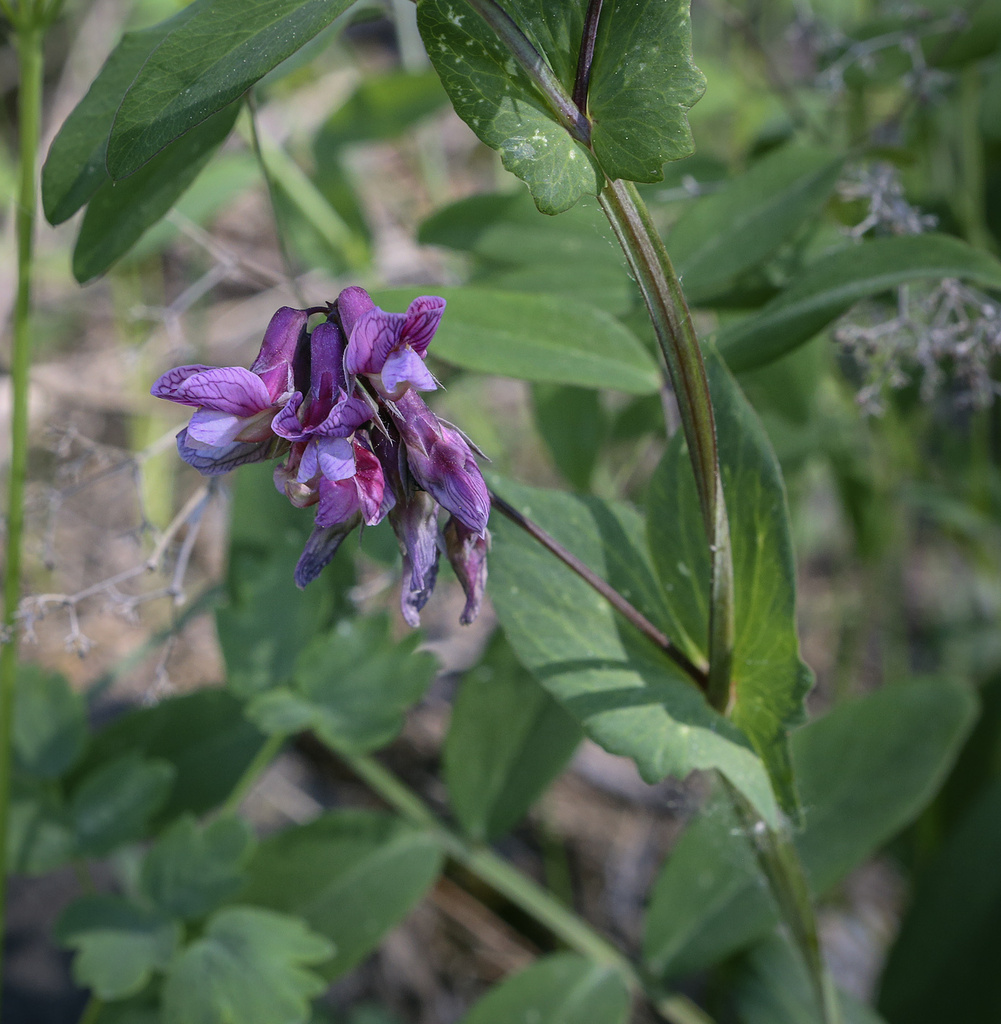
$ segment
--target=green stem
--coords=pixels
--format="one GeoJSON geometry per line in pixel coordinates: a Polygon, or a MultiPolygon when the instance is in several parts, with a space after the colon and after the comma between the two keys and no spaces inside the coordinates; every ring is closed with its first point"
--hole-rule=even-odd
{"type": "Polygon", "coordinates": [[[337,754],[361,780],[407,820],[434,833],[450,857],[549,930],[568,947],[595,962],[618,970],[632,990],[645,992],[662,1017],[674,1024],[714,1024],[700,1008],[684,996],[659,992],[623,954],[565,905],[492,851],[489,847],[473,844],[446,827],[420,797],[372,757],[336,748],[337,754]]]}
{"type": "Polygon", "coordinates": [[[287,738],[284,734],[276,733],[268,737],[252,760],[220,809],[219,814],[236,813],[240,805],[264,770],[270,765],[281,749],[287,738]]]}
{"type": "Polygon", "coordinates": [[[672,382],[692,462],[711,559],[712,574],[711,585],[708,695],[711,705],[723,712],[731,702],[730,683],[734,636],[733,571],[729,529],[718,458],[715,423],[706,374],[695,328],[679,281],[659,235],[638,192],[632,182],[608,181],[598,197],[626,256],[645,301],[672,382]]]}
{"type": "MultiPolygon", "coordinates": [[[[40,133],[43,74],[43,29],[35,26],[21,26],[14,36],[19,57],[19,90],[18,101],[20,180],[16,219],[17,253],[17,289],[13,317],[13,337],[10,369],[12,393],[11,430],[11,454],[8,482],[6,565],[3,592],[3,640],[0,649],[0,852],[6,851],[12,756],[12,731],[18,646],[16,620],[19,603],[24,521],[24,503],[28,450],[28,387],[31,340],[31,293],[33,262],[33,238],[37,204],[36,185],[36,164],[40,133]]],[[[4,933],[6,898],[5,872],[0,869],[0,936],[4,933]]]]}
{"type": "Polygon", "coordinates": [[[770,829],[746,798],[724,779],[724,783],[745,832],[755,851],[759,865],[767,880],[789,934],[801,956],[808,974],[823,1024],[841,1024],[840,1006],[834,985],[822,955],[815,913],[807,879],[799,856],[787,830],[770,829]]]}
{"type": "Polygon", "coordinates": [[[104,1005],[103,1001],[96,996],[92,995],[88,1001],[80,1018],[78,1024],[96,1024],[99,1018],[104,1005]]]}

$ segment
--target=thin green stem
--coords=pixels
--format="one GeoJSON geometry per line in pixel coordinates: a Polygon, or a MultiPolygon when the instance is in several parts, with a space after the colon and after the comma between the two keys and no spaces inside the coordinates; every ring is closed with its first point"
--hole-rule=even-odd
{"type": "MultiPolygon", "coordinates": [[[[31,302],[33,259],[33,239],[37,204],[36,183],[36,165],[40,134],[43,75],[42,28],[22,27],[16,32],[15,39],[19,60],[19,96],[18,100],[20,181],[16,218],[17,254],[17,288],[13,318],[13,338],[10,367],[12,396],[11,427],[11,455],[8,478],[6,566],[3,590],[3,634],[0,650],[0,851],[6,850],[12,761],[12,732],[18,647],[17,627],[24,524],[24,504],[28,451],[28,392],[31,346],[31,302]]],[[[0,870],[0,936],[4,933],[6,898],[6,873],[0,870]]],[[[0,951],[0,973],[2,969],[2,955],[0,951]]]]}
{"type": "Polygon", "coordinates": [[[487,847],[471,843],[445,826],[423,800],[391,772],[370,756],[336,748],[337,754],[351,770],[390,806],[412,823],[433,832],[451,858],[548,929],[568,947],[596,962],[618,970],[633,991],[645,993],[663,1018],[673,1024],[713,1024],[712,1020],[695,1004],[682,995],[662,993],[633,965],[629,959],[564,904],[487,847]]]}
{"type": "Polygon", "coordinates": [[[260,776],[272,762],[283,746],[287,738],[284,734],[276,733],[268,737],[252,760],[220,809],[219,814],[235,813],[260,776]]]}
{"type": "Polygon", "coordinates": [[[80,1018],[78,1024],[96,1024],[99,1018],[104,1005],[103,1001],[93,994],[88,1001],[80,1018]]]}
{"type": "Polygon", "coordinates": [[[632,182],[608,181],[598,198],[614,230],[639,285],[673,385],[695,475],[696,485],[711,557],[711,583],[708,698],[715,708],[725,712],[731,701],[731,668],[734,636],[733,573],[729,528],[718,458],[715,423],[706,374],[695,328],[679,281],[659,235],[638,192],[632,182]]]}

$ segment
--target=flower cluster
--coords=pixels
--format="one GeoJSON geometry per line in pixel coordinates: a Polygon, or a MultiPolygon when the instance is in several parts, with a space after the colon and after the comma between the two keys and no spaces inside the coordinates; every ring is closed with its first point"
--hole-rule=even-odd
{"type": "Polygon", "coordinates": [[[181,457],[205,475],[222,474],[241,464],[281,457],[274,474],[276,487],[297,507],[316,506],[315,526],[295,569],[295,583],[304,588],[330,562],[345,537],[359,524],[372,525],[388,517],[398,539],[404,560],[403,617],[414,627],[435,583],[440,551],[444,549],[466,593],[461,621],[468,625],[478,614],[485,586],[490,498],[470,442],[457,428],[437,417],[417,393],[438,387],[423,360],[446,306],[443,299],[425,295],[414,300],[404,315],[382,311],[362,288],[350,287],[325,309],[278,309],[267,328],[261,350],[251,368],[186,365],[167,372],[153,384],[152,395],[196,408],[188,425],[176,438],[181,457]],[[327,319],[308,331],[309,316],[322,311],[327,319]],[[450,514],[442,530],[438,525],[440,508],[450,514]]]}

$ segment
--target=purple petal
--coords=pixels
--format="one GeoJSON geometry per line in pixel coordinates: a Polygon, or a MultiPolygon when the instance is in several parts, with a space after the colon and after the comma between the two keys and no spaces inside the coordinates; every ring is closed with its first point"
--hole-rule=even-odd
{"type": "Polygon", "coordinates": [[[411,302],[406,314],[406,322],[401,335],[401,341],[411,347],[419,356],[423,357],[443,315],[446,303],[445,299],[435,296],[420,296],[411,302]]]}
{"type": "Polygon", "coordinates": [[[358,490],[353,479],[333,481],[321,476],[319,483],[319,503],[315,521],[318,527],[328,527],[354,519],[361,519],[360,511],[361,507],[358,490]]]}
{"type": "Polygon", "coordinates": [[[490,544],[490,535],[486,532],[479,534],[469,530],[453,516],[447,523],[444,532],[447,555],[467,598],[460,620],[461,624],[468,625],[474,621],[481,608],[487,577],[487,554],[490,544]]]}
{"type": "Polygon", "coordinates": [[[324,438],[315,442],[310,448],[315,448],[317,452],[317,459],[320,471],[327,480],[332,481],[350,480],[356,473],[355,449],[351,442],[343,438],[324,438]]]}
{"type": "Polygon", "coordinates": [[[420,390],[435,390],[437,385],[433,377],[418,354],[407,346],[391,353],[385,361],[381,374],[383,389],[389,398],[399,398],[408,384],[420,390]]]}
{"type": "Polygon", "coordinates": [[[298,416],[298,412],[303,400],[302,392],[295,392],[284,406],[273,418],[271,426],[273,431],[280,436],[292,441],[300,441],[309,436],[309,431],[304,431],[298,416]]]}
{"type": "Polygon", "coordinates": [[[415,628],[419,625],[419,613],[426,603],[433,589],[437,576],[439,556],[437,520],[439,507],[432,497],[424,491],[415,491],[405,503],[397,505],[390,514],[390,521],[398,539],[403,557],[403,584],[401,598],[401,611],[406,622],[415,628]]]}
{"type": "Polygon", "coordinates": [[[333,558],[344,539],[360,523],[360,516],[326,527],[316,526],[308,540],[297,564],[294,576],[296,585],[301,589],[317,577],[322,570],[333,558]]]}
{"type": "Polygon", "coordinates": [[[385,501],[386,495],[385,479],[381,464],[375,454],[361,444],[355,443],[355,451],[356,471],[355,480],[364,520],[367,525],[373,525],[382,519],[392,504],[385,501]]]}
{"type": "Polygon", "coordinates": [[[311,337],[311,389],[317,394],[322,394],[326,390],[330,395],[345,386],[344,373],[344,340],[340,330],[335,323],[327,321],[318,325],[313,331],[311,337]],[[325,389],[321,383],[325,376],[329,380],[325,389]]]}
{"type": "Polygon", "coordinates": [[[357,286],[353,286],[342,290],[336,302],[337,310],[345,336],[350,337],[357,320],[365,313],[374,308],[374,302],[363,288],[357,286]]]}
{"type": "Polygon", "coordinates": [[[189,405],[203,406],[208,409],[244,417],[251,416],[271,406],[272,398],[260,377],[243,367],[221,367],[207,370],[189,377],[176,388],[177,400],[189,405]]]}
{"type": "Polygon", "coordinates": [[[182,430],[177,436],[177,446],[180,457],[204,475],[212,476],[223,474],[241,465],[266,460],[269,456],[269,445],[263,442],[257,443],[234,442],[220,447],[192,447],[187,442],[187,430],[182,430]]]}
{"type": "Polygon", "coordinates": [[[251,368],[252,372],[260,377],[269,395],[269,403],[293,389],[293,368],[300,343],[304,341],[308,312],[283,306],[273,316],[265,332],[261,349],[251,368]]]}
{"type": "Polygon", "coordinates": [[[189,364],[172,369],[160,376],[151,388],[151,394],[155,397],[177,402],[188,405],[199,405],[200,403],[177,397],[177,388],[190,377],[214,368],[203,364],[189,364]]]}
{"type": "Polygon", "coordinates": [[[188,425],[187,432],[189,440],[198,442],[204,446],[221,446],[236,440],[246,422],[245,418],[226,413],[200,407],[193,415],[188,425]]]}
{"type": "Polygon", "coordinates": [[[367,312],[357,321],[350,336],[345,364],[349,374],[375,374],[381,371],[388,355],[398,345],[401,332],[406,321],[405,314],[388,313],[376,307],[367,312]]]}
{"type": "Polygon", "coordinates": [[[340,396],[327,416],[313,431],[314,435],[326,437],[347,437],[359,427],[373,418],[372,408],[362,398],[348,397],[342,390],[340,396]]]}

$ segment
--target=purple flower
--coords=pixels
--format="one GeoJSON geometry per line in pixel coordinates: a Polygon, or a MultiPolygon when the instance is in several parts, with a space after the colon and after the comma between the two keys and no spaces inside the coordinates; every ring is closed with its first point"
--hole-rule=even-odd
{"type": "Polygon", "coordinates": [[[261,350],[251,370],[240,367],[210,367],[199,364],[178,367],[162,375],[150,389],[153,396],[196,408],[187,427],[178,434],[177,440],[180,456],[207,476],[224,473],[238,465],[273,457],[280,453],[281,445],[271,427],[272,421],[293,393],[297,368],[301,369],[307,312],[284,307],[275,314],[266,330],[261,350]]]}
{"type": "Polygon", "coordinates": [[[408,389],[433,390],[438,386],[424,364],[427,349],[441,319],[445,305],[445,299],[432,296],[414,298],[405,314],[387,312],[375,306],[369,295],[361,288],[353,287],[344,290],[338,298],[337,308],[348,342],[345,364],[348,373],[352,378],[363,373],[373,382],[381,395],[392,400],[400,398],[408,389]]]}
{"type": "Polygon", "coordinates": [[[458,430],[437,418],[416,393],[408,391],[389,407],[394,422],[405,446],[409,468],[418,485],[429,493],[472,532],[482,536],[486,528],[490,506],[489,494],[469,443],[458,430]]]}
{"type": "Polygon", "coordinates": [[[448,521],[443,532],[447,556],[463,589],[467,599],[460,621],[464,625],[470,624],[477,616],[481,607],[487,579],[487,554],[490,544],[490,533],[477,534],[471,531],[460,521],[453,516],[448,521]]]}

